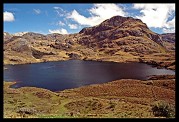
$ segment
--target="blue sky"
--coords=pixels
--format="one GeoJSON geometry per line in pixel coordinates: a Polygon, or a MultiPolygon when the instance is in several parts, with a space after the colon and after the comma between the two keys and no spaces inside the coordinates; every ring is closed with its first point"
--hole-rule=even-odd
{"type": "Polygon", "coordinates": [[[140,19],[153,31],[157,33],[168,33],[175,32],[175,4],[119,4],[121,3],[115,4],[111,3],[109,4],[4,4],[3,14],[4,24],[4,32],[8,32],[13,34],[19,32],[35,32],[45,34],[55,33],[68,34],[73,33],[77,33],[85,27],[89,27],[94,26],[99,24],[103,21],[117,15],[128,17],[129,16],[140,19]]]}

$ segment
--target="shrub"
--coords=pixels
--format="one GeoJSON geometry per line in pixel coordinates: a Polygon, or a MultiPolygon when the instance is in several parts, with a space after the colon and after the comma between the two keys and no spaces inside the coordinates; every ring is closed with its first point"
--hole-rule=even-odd
{"type": "Polygon", "coordinates": [[[158,117],[159,116],[168,117],[166,118],[171,118],[175,117],[175,109],[173,105],[168,103],[165,101],[157,101],[153,103],[152,106],[152,110],[154,115],[158,117]]]}
{"type": "Polygon", "coordinates": [[[33,108],[29,107],[31,108],[22,107],[24,108],[20,108],[17,112],[17,113],[24,114],[35,114],[37,111],[33,108]]]}
{"type": "Polygon", "coordinates": [[[109,107],[108,105],[107,109],[114,109],[116,105],[117,104],[111,101],[109,103],[109,107]]]}

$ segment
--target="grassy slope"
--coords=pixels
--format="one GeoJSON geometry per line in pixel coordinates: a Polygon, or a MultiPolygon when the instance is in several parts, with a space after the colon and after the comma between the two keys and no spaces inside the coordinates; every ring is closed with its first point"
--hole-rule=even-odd
{"type": "Polygon", "coordinates": [[[152,112],[151,105],[154,101],[163,100],[169,103],[175,104],[175,80],[171,79],[143,81],[142,82],[138,80],[127,79],[125,80],[119,80],[103,84],[91,85],[73,89],[70,89],[58,92],[52,92],[48,90],[39,88],[30,87],[26,87],[14,89],[8,87],[15,82],[4,82],[4,118],[57,118],[89,118],[91,117],[104,118],[151,118],[155,117],[152,112]],[[25,111],[18,113],[18,111],[24,108],[35,112],[25,113],[25,111]]]}

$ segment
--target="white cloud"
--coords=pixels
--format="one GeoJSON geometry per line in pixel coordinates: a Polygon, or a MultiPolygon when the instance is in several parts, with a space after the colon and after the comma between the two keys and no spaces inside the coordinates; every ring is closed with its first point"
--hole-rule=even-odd
{"type": "Polygon", "coordinates": [[[59,21],[58,20],[57,25],[62,26],[64,26],[66,24],[61,21],[59,21]]]}
{"type": "Polygon", "coordinates": [[[55,9],[59,9],[61,7],[52,7],[55,9]]]}
{"type": "Polygon", "coordinates": [[[80,14],[75,10],[72,11],[67,17],[67,18],[71,18],[72,19],[78,23],[82,25],[85,25],[94,26],[99,24],[105,20],[117,15],[125,16],[126,14],[123,10],[122,8],[121,8],[115,4],[94,4],[92,8],[88,10],[91,16],[90,17],[86,17],[80,14]]]}
{"type": "Polygon", "coordinates": [[[175,33],[175,28],[164,28],[161,30],[165,33],[175,33]]]}
{"type": "Polygon", "coordinates": [[[165,26],[168,28],[173,27],[175,28],[175,16],[173,19],[167,22],[165,26]]]}
{"type": "Polygon", "coordinates": [[[141,14],[143,15],[135,16],[140,19],[145,23],[146,23],[148,27],[161,28],[164,30],[162,31],[171,30],[169,31],[174,30],[171,28],[175,28],[175,17],[171,20],[169,22],[169,17],[170,19],[173,15],[175,11],[175,4],[134,4],[133,7],[135,9],[139,9],[141,14]]]}
{"type": "Polygon", "coordinates": [[[67,30],[63,28],[62,29],[58,29],[54,30],[49,29],[49,32],[52,33],[67,34],[68,34],[67,30]]]}
{"type": "Polygon", "coordinates": [[[39,9],[34,9],[32,10],[36,13],[34,14],[40,14],[41,12],[41,10],[39,9]]]}
{"type": "Polygon", "coordinates": [[[11,35],[16,36],[21,36],[29,32],[18,32],[11,35]]]}
{"type": "Polygon", "coordinates": [[[71,28],[69,29],[77,29],[78,28],[77,24],[69,24],[67,25],[71,28]]]}
{"type": "Polygon", "coordinates": [[[5,22],[10,22],[15,20],[13,13],[9,12],[5,11],[7,12],[3,12],[3,14],[4,18],[3,18],[5,22]]]}
{"type": "Polygon", "coordinates": [[[94,7],[90,9],[89,10],[91,15],[101,16],[99,17],[104,18],[109,18],[113,16],[118,15],[125,16],[125,12],[121,9],[123,8],[121,8],[115,4],[94,4],[94,7]]]}
{"type": "Polygon", "coordinates": [[[54,8],[56,13],[57,13],[57,15],[61,17],[66,15],[67,13],[68,12],[63,9],[59,7],[52,7],[54,8]]]}
{"type": "Polygon", "coordinates": [[[167,22],[164,28],[162,28],[162,31],[165,33],[175,33],[175,16],[173,19],[167,22]]]}

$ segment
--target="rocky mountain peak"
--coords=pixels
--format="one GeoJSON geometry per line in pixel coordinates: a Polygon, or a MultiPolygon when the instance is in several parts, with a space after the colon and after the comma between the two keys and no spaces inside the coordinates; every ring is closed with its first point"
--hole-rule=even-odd
{"type": "Polygon", "coordinates": [[[116,16],[115,16],[111,18],[106,20],[102,23],[100,24],[104,24],[104,23],[109,25],[112,26],[119,26],[126,21],[130,21],[144,23],[139,19],[137,19],[130,17],[116,16]]]}
{"type": "Polygon", "coordinates": [[[144,30],[149,30],[149,29],[145,23],[144,23],[139,19],[137,19],[130,17],[115,16],[111,18],[104,21],[100,24],[96,26],[92,27],[85,28],[80,31],[79,33],[82,34],[82,33],[88,35],[93,35],[98,32],[110,30],[115,29],[128,30],[132,30],[130,29],[135,30],[133,29],[137,30],[141,30],[146,31],[144,30]]]}

